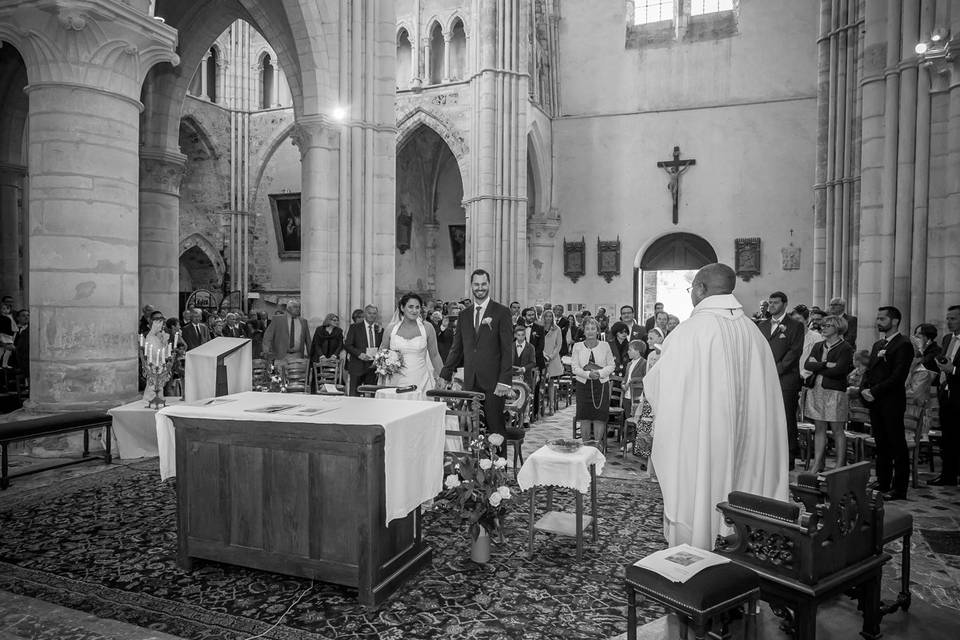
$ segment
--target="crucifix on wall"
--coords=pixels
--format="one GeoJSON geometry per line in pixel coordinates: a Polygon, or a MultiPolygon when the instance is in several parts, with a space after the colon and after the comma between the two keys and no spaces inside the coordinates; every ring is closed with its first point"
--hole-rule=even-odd
{"type": "Polygon", "coordinates": [[[680,191],[680,176],[687,170],[696,163],[696,159],[690,159],[680,160],[680,153],[679,146],[673,147],[673,159],[668,161],[658,161],[657,166],[663,169],[667,172],[669,179],[667,187],[672,194],[673,214],[673,223],[678,225],[678,207],[680,191]]]}

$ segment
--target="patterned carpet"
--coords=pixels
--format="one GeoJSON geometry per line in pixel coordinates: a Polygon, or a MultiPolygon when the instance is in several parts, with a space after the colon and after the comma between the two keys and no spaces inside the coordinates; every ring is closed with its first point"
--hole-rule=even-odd
{"type": "MultiPolygon", "coordinates": [[[[176,567],[175,496],[171,485],[159,483],[155,459],[65,481],[54,487],[26,492],[0,504],[0,589],[186,638],[235,640],[267,632],[262,637],[280,639],[321,638],[341,639],[396,638],[609,638],[625,631],[625,603],[621,585],[623,563],[663,547],[660,498],[655,484],[606,480],[599,485],[600,538],[596,545],[586,544],[584,562],[576,563],[574,539],[539,536],[533,558],[526,558],[526,496],[520,493],[507,520],[506,543],[494,547],[492,562],[484,567],[469,562],[469,544],[448,513],[430,512],[425,515],[425,537],[434,550],[433,563],[377,610],[369,613],[356,603],[354,592],[347,588],[202,561],[191,574],[176,567]],[[290,607],[280,625],[270,629],[290,607]]],[[[643,605],[638,613],[644,621],[664,614],[658,607],[643,605]]]]}

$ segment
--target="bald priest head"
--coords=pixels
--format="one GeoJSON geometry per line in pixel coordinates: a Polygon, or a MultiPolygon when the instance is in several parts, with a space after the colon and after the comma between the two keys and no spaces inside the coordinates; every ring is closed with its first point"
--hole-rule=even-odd
{"type": "Polygon", "coordinates": [[[715,295],[731,294],[735,288],[736,274],[730,266],[720,263],[714,263],[705,266],[699,270],[695,276],[690,290],[691,300],[694,306],[698,305],[704,298],[715,295]]]}

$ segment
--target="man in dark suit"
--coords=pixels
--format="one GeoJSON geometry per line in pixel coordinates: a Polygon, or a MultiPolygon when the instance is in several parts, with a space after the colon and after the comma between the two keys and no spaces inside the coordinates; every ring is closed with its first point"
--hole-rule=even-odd
{"type": "Polygon", "coordinates": [[[947,333],[942,340],[942,354],[936,361],[940,373],[938,391],[942,437],[940,446],[942,462],[942,468],[940,476],[927,484],[939,486],[957,486],[960,472],[960,305],[949,306],[946,318],[947,333]]]}
{"type": "MultiPolygon", "coordinates": [[[[620,321],[627,326],[630,331],[628,341],[639,340],[646,344],[647,337],[649,329],[644,326],[640,326],[635,319],[635,309],[630,305],[623,305],[620,310],[620,321]]],[[[612,341],[617,337],[610,331],[606,339],[612,341]]],[[[663,303],[657,303],[662,312],[663,303]]],[[[651,322],[651,328],[655,325],[651,322]]]]}
{"type": "Polygon", "coordinates": [[[307,321],[301,317],[301,303],[295,300],[287,303],[285,315],[276,317],[264,333],[262,349],[263,358],[267,360],[273,360],[275,366],[283,372],[290,361],[304,360],[308,357],[311,338],[307,321]]]}
{"type": "Polygon", "coordinates": [[[533,373],[536,366],[536,360],[534,347],[527,340],[526,336],[527,328],[521,324],[516,327],[514,331],[515,343],[513,359],[513,365],[514,373],[521,376],[528,385],[532,387],[533,381],[533,373]]]}
{"type": "MultiPolygon", "coordinates": [[[[463,389],[467,391],[477,391],[485,393],[484,412],[488,433],[506,434],[506,424],[504,418],[504,397],[512,392],[512,370],[514,344],[510,310],[489,298],[490,274],[482,269],[477,269],[470,276],[473,304],[461,311],[451,350],[440,374],[442,380],[449,382],[457,368],[462,365],[464,369],[463,389]]],[[[501,448],[501,453],[506,453],[505,443],[501,448]]]]}
{"type": "Polygon", "coordinates": [[[349,355],[347,370],[349,374],[349,395],[357,396],[357,387],[361,385],[377,385],[377,375],[372,363],[373,358],[372,351],[378,348],[382,340],[383,331],[378,322],[379,311],[375,305],[367,305],[364,309],[364,317],[358,322],[351,325],[344,340],[344,348],[349,355]]]}
{"type": "Polygon", "coordinates": [[[521,324],[525,327],[527,343],[531,345],[534,351],[535,359],[535,369],[537,373],[531,375],[527,381],[533,391],[530,415],[532,420],[537,420],[538,416],[538,409],[540,405],[540,386],[539,381],[546,366],[544,358],[544,347],[546,331],[537,321],[536,311],[532,306],[523,310],[521,314],[521,324]]]}
{"type": "Polygon", "coordinates": [[[906,499],[909,476],[908,450],[905,435],[904,416],[906,405],[906,394],[905,383],[910,371],[914,353],[914,348],[908,339],[900,333],[899,326],[902,316],[896,306],[879,307],[875,326],[882,337],[872,347],[869,363],[861,381],[860,394],[869,410],[877,457],[876,465],[877,485],[886,500],[906,499]]]}
{"type": "Polygon", "coordinates": [[[657,313],[664,311],[664,304],[660,302],[656,302],[654,306],[654,314],[647,318],[644,324],[644,328],[647,333],[656,325],[656,319],[657,313]]]}
{"type": "Polygon", "coordinates": [[[758,322],[757,326],[767,339],[773,354],[779,377],[786,415],[789,456],[789,469],[794,469],[795,459],[799,453],[797,414],[801,386],[800,359],[803,348],[805,329],[803,324],[793,319],[787,311],[787,297],[785,293],[777,291],[769,294],[767,308],[770,316],[758,322]]]}
{"type": "Polygon", "coordinates": [[[842,317],[847,323],[847,330],[843,338],[856,350],[857,330],[857,317],[849,315],[845,313],[845,302],[842,298],[836,297],[830,300],[829,307],[830,314],[842,317]]]}
{"type": "Polygon", "coordinates": [[[247,331],[238,322],[238,315],[232,312],[226,315],[222,332],[222,337],[247,338],[247,331]]]}
{"type": "Polygon", "coordinates": [[[564,314],[564,307],[558,304],[553,306],[555,322],[561,332],[561,347],[559,355],[562,357],[569,355],[571,346],[567,344],[567,330],[569,326],[569,321],[564,314]]]}
{"type": "Polygon", "coordinates": [[[187,346],[188,351],[197,347],[203,344],[211,339],[209,328],[206,324],[202,322],[202,315],[201,311],[197,309],[190,310],[190,322],[182,327],[182,337],[187,346]]]}

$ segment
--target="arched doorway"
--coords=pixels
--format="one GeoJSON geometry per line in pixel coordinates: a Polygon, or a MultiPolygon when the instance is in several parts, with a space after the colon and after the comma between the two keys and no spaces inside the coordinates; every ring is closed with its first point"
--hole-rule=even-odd
{"type": "Polygon", "coordinates": [[[443,138],[429,126],[420,125],[409,135],[402,138],[397,154],[396,185],[396,290],[398,295],[410,291],[417,292],[429,300],[458,300],[464,296],[464,278],[467,246],[465,213],[461,204],[463,197],[463,182],[457,159],[443,138]]]}
{"type": "Polygon", "coordinates": [[[717,262],[717,256],[709,242],[697,235],[689,233],[673,233],[657,239],[638,255],[638,260],[635,264],[635,304],[641,311],[639,317],[646,318],[652,316],[656,302],[662,302],[667,312],[678,317],[681,321],[689,317],[692,307],[688,290],[698,269],[708,264],[717,262]]]}

